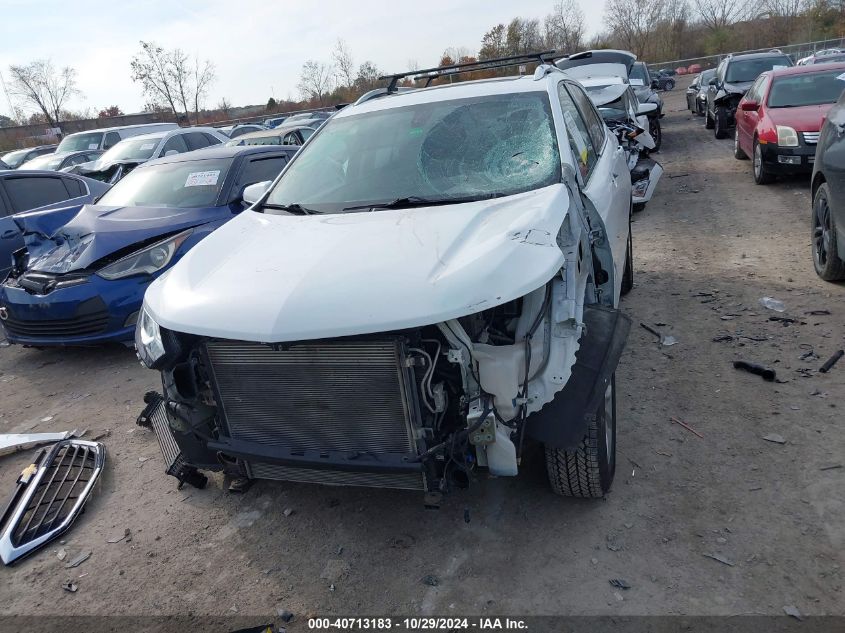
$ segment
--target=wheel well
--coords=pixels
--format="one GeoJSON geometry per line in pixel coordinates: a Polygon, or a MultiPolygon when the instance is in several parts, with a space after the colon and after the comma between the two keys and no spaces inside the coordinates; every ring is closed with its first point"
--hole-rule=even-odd
{"type": "Polygon", "coordinates": [[[815,174],[811,187],[811,198],[814,198],[817,190],[821,185],[826,182],[824,175],[820,172],[815,174]]]}

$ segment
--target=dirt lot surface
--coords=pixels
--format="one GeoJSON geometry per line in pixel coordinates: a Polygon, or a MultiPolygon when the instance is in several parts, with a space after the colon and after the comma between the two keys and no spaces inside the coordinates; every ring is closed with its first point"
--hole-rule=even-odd
{"type": "MultiPolygon", "coordinates": [[[[844,614],[845,506],[844,361],[827,375],[816,372],[825,359],[845,344],[845,287],[818,281],[811,267],[808,182],[799,178],[764,187],[753,184],[749,163],[732,158],[732,141],[719,141],[685,110],[682,86],[667,96],[662,162],[667,172],[655,198],[634,220],[635,288],[622,306],[636,321],[618,374],[620,430],[617,481],[605,500],[589,502],[556,498],[547,487],[541,453],[535,450],[518,479],[479,479],[469,490],[451,496],[440,511],[424,510],[420,494],[260,482],[240,496],[224,492],[222,478],[212,478],[207,490],[177,489],[175,480],[165,475],[154,434],[135,425],[145,391],[158,387],[157,375],[141,368],[129,350],[41,350],[0,347],[0,433],[87,428],[89,439],[109,429],[107,471],[86,512],[64,538],[0,574],[0,614],[142,614],[275,615],[278,608],[292,611],[300,624],[305,614],[781,614],[788,604],[807,614],[844,614]],[[736,359],[748,359],[777,369],[778,383],[732,369],[736,359]],[[92,557],[72,571],[56,555],[63,546],[70,557],[89,550],[92,557]],[[679,339],[666,348],[638,324],[641,320],[679,339]],[[778,314],[757,303],[764,295],[783,300],[787,311],[778,314]],[[608,584],[611,578],[624,578],[632,587],[624,591],[608,584]],[[61,582],[74,578],[79,592],[63,592],[61,582]],[[107,543],[130,528],[131,542],[107,543]],[[681,418],[703,438],[669,420],[681,418]],[[764,440],[770,434],[781,435],[784,444],[764,440]],[[771,321],[769,317],[788,317],[798,322],[771,321]],[[819,357],[798,358],[812,349],[819,357]]],[[[6,496],[31,452],[0,458],[1,495],[6,496]]]]}

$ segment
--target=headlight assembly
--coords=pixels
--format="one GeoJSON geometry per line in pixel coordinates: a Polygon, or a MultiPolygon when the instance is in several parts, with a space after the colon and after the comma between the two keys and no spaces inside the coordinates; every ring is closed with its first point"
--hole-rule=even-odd
{"type": "Polygon", "coordinates": [[[152,318],[144,306],[140,313],[136,327],[135,336],[135,342],[136,348],[139,358],[143,364],[149,368],[154,368],[157,362],[165,356],[165,349],[159,325],[152,318]]]}
{"type": "Polygon", "coordinates": [[[799,143],[797,132],[791,127],[778,125],[776,127],[778,139],[778,145],[785,147],[797,147],[799,143]]]}
{"type": "Polygon", "coordinates": [[[147,247],[110,264],[99,270],[96,274],[106,279],[111,280],[119,279],[134,275],[152,274],[160,270],[169,264],[179,247],[188,237],[192,231],[188,230],[147,247]]]}

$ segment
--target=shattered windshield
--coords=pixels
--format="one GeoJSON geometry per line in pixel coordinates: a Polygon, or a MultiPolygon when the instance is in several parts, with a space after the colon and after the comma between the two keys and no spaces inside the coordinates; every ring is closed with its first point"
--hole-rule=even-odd
{"type": "Polygon", "coordinates": [[[100,198],[96,204],[107,206],[131,206],[193,208],[216,206],[216,202],[233,159],[218,159],[195,160],[146,166],[136,169],[122,179],[100,198]]]}
{"type": "Polygon", "coordinates": [[[270,193],[267,205],[297,205],[319,213],[338,213],[353,207],[384,204],[401,199],[465,200],[514,194],[550,185],[559,180],[561,167],[548,96],[545,92],[485,96],[418,104],[328,120],[323,129],[290,165],[284,176],[270,193]]]}
{"type": "Polygon", "coordinates": [[[94,150],[99,149],[103,136],[103,132],[93,132],[91,133],[82,133],[72,134],[66,137],[62,140],[57,148],[56,152],[65,152],[89,150],[94,150]]]}
{"type": "Polygon", "coordinates": [[[164,136],[159,137],[132,139],[125,140],[118,143],[99,158],[99,162],[106,164],[117,161],[128,160],[147,160],[152,157],[156,147],[164,136]]]}
{"type": "Polygon", "coordinates": [[[767,57],[761,58],[731,61],[728,65],[726,73],[725,82],[730,83],[742,83],[754,81],[761,73],[775,69],[788,67],[792,65],[791,61],[786,57],[767,57]]]}

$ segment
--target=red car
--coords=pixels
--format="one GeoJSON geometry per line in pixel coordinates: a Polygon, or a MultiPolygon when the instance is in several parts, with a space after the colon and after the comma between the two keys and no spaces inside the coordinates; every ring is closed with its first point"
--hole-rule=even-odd
{"type": "Polygon", "coordinates": [[[736,114],[734,155],[738,159],[753,158],[753,176],[757,184],[765,184],[772,181],[775,175],[808,173],[812,171],[820,129],[827,113],[845,89],[845,63],[826,64],[791,67],[764,72],[755,81],[740,102],[736,114]]]}
{"type": "Polygon", "coordinates": [[[679,75],[684,75],[688,74],[687,68],[685,67],[680,67],[676,68],[676,74],[679,75]]]}
{"type": "Polygon", "coordinates": [[[688,74],[694,74],[699,73],[703,70],[702,69],[701,65],[697,64],[691,64],[687,69],[688,74]]]}

